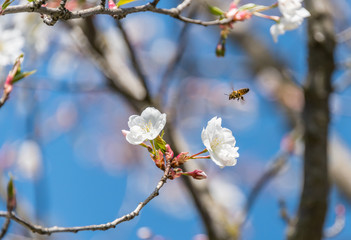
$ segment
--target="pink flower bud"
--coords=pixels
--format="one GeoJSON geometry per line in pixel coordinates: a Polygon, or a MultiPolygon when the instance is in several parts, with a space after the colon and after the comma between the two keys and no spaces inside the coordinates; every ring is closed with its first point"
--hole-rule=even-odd
{"type": "Polygon", "coordinates": [[[111,0],[109,0],[108,4],[108,8],[111,9],[116,9],[117,7],[115,3],[111,0]]]}
{"type": "Polygon", "coordinates": [[[156,153],[156,155],[150,154],[150,155],[152,159],[155,163],[156,166],[162,170],[165,170],[165,163],[162,151],[161,150],[160,148],[156,153]]]}
{"type": "Polygon", "coordinates": [[[165,153],[166,159],[167,161],[172,160],[174,156],[174,152],[173,151],[169,145],[170,144],[166,144],[165,147],[166,147],[166,151],[165,153]]]}
{"type": "Polygon", "coordinates": [[[240,11],[236,13],[233,17],[233,20],[239,21],[243,21],[247,19],[250,19],[252,17],[252,13],[249,12],[244,10],[245,11],[240,11]]]}
{"type": "Polygon", "coordinates": [[[172,168],[174,169],[170,169],[169,178],[170,179],[172,180],[181,176],[182,176],[183,172],[182,173],[182,169],[178,168],[172,168]]]}
{"type": "Polygon", "coordinates": [[[235,9],[237,9],[237,5],[233,2],[230,4],[229,11],[235,9]]]}
{"type": "Polygon", "coordinates": [[[193,172],[188,172],[186,175],[192,176],[195,179],[199,180],[206,179],[207,177],[207,176],[204,171],[200,170],[194,170],[193,172]]]}
{"type": "Polygon", "coordinates": [[[129,132],[130,131],[125,130],[121,130],[122,134],[126,137],[129,132]]]}
{"type": "Polygon", "coordinates": [[[176,167],[181,165],[185,163],[189,158],[189,156],[186,156],[190,153],[188,152],[181,152],[179,155],[172,160],[171,165],[172,167],[176,167]]]}

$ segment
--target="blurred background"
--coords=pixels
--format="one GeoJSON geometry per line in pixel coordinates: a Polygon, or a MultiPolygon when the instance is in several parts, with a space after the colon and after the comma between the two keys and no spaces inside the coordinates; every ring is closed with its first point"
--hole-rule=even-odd
{"type": "MultiPolygon", "coordinates": [[[[201,139],[201,131],[212,117],[217,116],[223,119],[222,126],[231,129],[236,139],[240,155],[236,166],[221,169],[210,160],[197,160],[196,164],[207,173],[208,178],[193,184],[204,184],[215,202],[226,211],[226,218],[233,221],[241,214],[250,194],[260,178],[286,149],[285,141],[289,133],[296,130],[304,103],[302,88],[307,73],[307,59],[306,24],[279,37],[278,43],[274,43],[269,31],[272,21],[255,17],[247,21],[236,23],[227,41],[225,58],[217,58],[214,51],[220,36],[219,26],[205,27],[181,22],[168,16],[147,12],[128,15],[125,19],[116,20],[109,16],[96,16],[82,20],[60,21],[52,27],[44,24],[39,14],[31,13],[12,14],[0,17],[0,50],[13,53],[12,62],[0,57],[0,75],[3,83],[15,57],[24,52],[23,70],[38,70],[35,74],[16,84],[8,102],[0,109],[0,130],[1,210],[6,210],[6,187],[10,173],[14,176],[17,193],[18,214],[34,223],[46,226],[79,226],[105,223],[130,212],[153,191],[163,173],[155,167],[148,154],[143,148],[129,144],[120,132],[127,128],[129,115],[138,114],[152,101],[161,112],[167,113],[167,120],[181,143],[178,151],[189,151],[194,154],[204,149],[201,139]],[[230,101],[225,94],[239,88],[250,88],[244,102],[230,101]]],[[[338,43],[335,56],[337,65],[333,78],[334,92],[331,99],[330,145],[331,187],[329,207],[325,228],[332,226],[336,218],[335,207],[339,204],[344,205],[346,222],[343,230],[331,239],[351,239],[350,211],[351,189],[351,111],[350,65],[351,29],[351,3],[346,0],[336,0],[331,3],[338,43]]],[[[139,216],[112,229],[105,231],[54,234],[50,237],[33,234],[13,221],[6,239],[185,239],[206,240],[206,230],[193,198],[181,178],[166,182],[159,195],[144,208],[139,216]]],[[[262,189],[250,208],[247,220],[240,230],[242,239],[284,239],[287,225],[280,216],[279,200],[285,201],[287,210],[293,217],[297,210],[302,186],[303,144],[300,138],[295,141],[293,152],[280,170],[262,189]]],[[[204,1],[194,2],[183,14],[197,19],[213,20],[204,1]]],[[[71,1],[66,4],[68,9],[80,9],[99,4],[93,0],[71,1]]],[[[168,8],[175,7],[180,1],[161,1],[157,7],[168,8]]],[[[230,5],[229,1],[207,1],[226,10],[230,5]]],[[[124,7],[146,4],[146,1],[137,1],[124,7]]],[[[270,5],[275,1],[261,1],[260,4],[270,5]]],[[[60,2],[49,2],[49,6],[58,6],[60,2]]],[[[270,10],[269,14],[279,14],[278,10],[270,10]]]]}

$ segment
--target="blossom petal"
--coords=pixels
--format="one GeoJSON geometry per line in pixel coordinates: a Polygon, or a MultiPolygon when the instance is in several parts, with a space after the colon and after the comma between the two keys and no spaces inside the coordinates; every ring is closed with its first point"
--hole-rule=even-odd
{"type": "Polygon", "coordinates": [[[232,136],[232,131],[228,129],[221,126],[222,119],[215,117],[208,122],[207,127],[202,130],[201,136],[203,143],[208,151],[213,162],[221,167],[228,166],[233,166],[237,163],[237,159],[239,156],[238,149],[240,148],[235,147],[236,141],[233,135],[232,136]]]}
{"type": "Polygon", "coordinates": [[[273,38],[274,42],[277,42],[278,36],[285,33],[285,31],[295,29],[301,25],[304,19],[305,18],[310,16],[310,15],[309,11],[302,7],[302,3],[301,5],[302,0],[278,0],[279,11],[283,14],[278,23],[274,25],[270,28],[270,32],[273,38]]]}
{"type": "Polygon", "coordinates": [[[166,114],[163,114],[158,110],[152,107],[148,107],[142,112],[140,116],[136,115],[129,116],[128,124],[130,131],[126,134],[126,138],[129,143],[137,145],[147,140],[152,140],[156,138],[160,133],[164,127],[166,123],[166,114]]]}

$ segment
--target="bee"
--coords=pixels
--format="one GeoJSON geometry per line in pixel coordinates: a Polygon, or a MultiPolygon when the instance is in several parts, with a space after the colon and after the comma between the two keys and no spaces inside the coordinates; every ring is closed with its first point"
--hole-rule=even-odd
{"type": "Polygon", "coordinates": [[[249,88],[242,88],[244,89],[234,90],[228,95],[229,94],[224,94],[228,96],[229,96],[229,100],[233,99],[237,99],[239,102],[240,98],[243,102],[244,100],[244,99],[243,95],[247,94],[249,92],[249,88]]]}

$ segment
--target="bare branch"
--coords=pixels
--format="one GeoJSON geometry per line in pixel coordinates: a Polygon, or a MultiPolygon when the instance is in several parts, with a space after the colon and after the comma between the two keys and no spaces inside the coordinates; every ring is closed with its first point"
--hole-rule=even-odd
{"type": "Polygon", "coordinates": [[[304,160],[304,184],[300,202],[296,224],[289,234],[288,239],[293,240],[305,239],[314,240],[322,239],[324,222],[328,205],[329,184],[328,177],[328,133],[330,117],[329,104],[329,98],[332,90],[331,83],[332,75],[335,67],[334,56],[335,42],[334,25],[330,11],[329,1],[323,0],[317,1],[309,0],[305,2],[308,9],[311,13],[311,16],[308,20],[308,29],[309,37],[308,41],[309,55],[308,59],[309,69],[304,91],[305,99],[303,122],[305,131],[304,138],[305,143],[304,160]]]}
{"type": "Polygon", "coordinates": [[[1,230],[0,237],[1,240],[6,234],[8,230],[10,224],[11,218],[11,212],[8,212],[7,210],[6,215],[6,219],[4,224],[1,230]]]}
{"type": "Polygon", "coordinates": [[[101,5],[81,10],[71,12],[66,9],[58,8],[53,8],[41,6],[38,7],[35,3],[31,3],[23,5],[10,6],[1,14],[4,15],[25,12],[34,12],[42,14],[48,18],[55,22],[46,23],[52,26],[57,20],[68,20],[73,19],[84,18],[95,15],[109,15],[119,19],[123,18],[129,14],[141,12],[148,12],[146,11],[167,15],[185,22],[206,26],[224,24],[234,21],[230,19],[217,20],[209,21],[203,21],[195,19],[184,17],[180,15],[181,11],[190,4],[191,0],[186,0],[175,8],[168,9],[156,8],[153,4],[149,3],[139,6],[127,8],[108,9],[101,5]]]}
{"type": "Polygon", "coordinates": [[[288,159],[289,155],[288,153],[282,153],[275,159],[274,160],[271,165],[262,175],[256,183],[250,193],[247,200],[242,217],[242,219],[239,219],[241,225],[243,225],[246,221],[248,217],[248,215],[257,197],[260,192],[269,181],[275,177],[286,164],[288,159]]]}
{"type": "Polygon", "coordinates": [[[143,71],[141,64],[137,56],[136,52],[133,47],[131,41],[120,20],[116,20],[116,23],[122,34],[124,40],[128,48],[131,60],[134,68],[146,91],[146,95],[145,97],[149,102],[150,100],[150,96],[149,94],[150,92],[147,85],[147,80],[146,75],[143,71]]]}
{"type": "Polygon", "coordinates": [[[289,225],[291,225],[292,221],[291,217],[289,215],[286,207],[286,203],[285,200],[281,199],[279,201],[280,214],[282,219],[289,225]]]}
{"type": "Polygon", "coordinates": [[[185,0],[175,8],[177,9],[179,13],[181,12],[187,7],[191,4],[192,0],[185,0]]]}
{"type": "MultiPolygon", "coordinates": [[[[184,55],[188,40],[187,37],[188,30],[190,26],[189,24],[185,24],[181,30],[180,34],[177,41],[178,45],[177,46],[177,50],[175,51],[175,55],[172,59],[168,64],[166,69],[162,77],[160,85],[158,92],[159,93],[158,98],[159,102],[161,100],[162,96],[166,96],[167,87],[169,87],[171,82],[172,76],[177,68],[177,66],[180,62],[183,56],[184,55]]],[[[196,10],[192,10],[189,15],[189,16],[193,17],[192,16],[196,15],[196,10]]],[[[172,106],[176,106],[176,104],[172,104],[172,106]]],[[[181,91],[181,88],[179,88],[179,91],[181,91]]]]}
{"type": "MultiPolygon", "coordinates": [[[[138,216],[141,210],[154,198],[159,195],[159,191],[163,186],[166,182],[169,175],[170,167],[170,160],[168,160],[166,164],[166,168],[163,175],[154,190],[144,201],[139,203],[137,207],[132,212],[114,220],[111,222],[106,223],[97,225],[93,225],[73,227],[60,227],[56,226],[50,227],[45,227],[38,225],[36,225],[30,222],[25,220],[18,216],[13,212],[11,213],[10,218],[23,226],[28,229],[35,233],[46,235],[49,235],[53,233],[62,232],[71,232],[76,233],[80,231],[85,231],[92,230],[90,231],[103,230],[107,230],[115,227],[119,224],[123,222],[131,220],[137,216],[138,216]]],[[[9,215],[7,211],[0,211],[0,217],[8,217],[9,215]]]]}
{"type": "Polygon", "coordinates": [[[5,91],[3,91],[3,94],[0,100],[0,108],[3,106],[8,99],[9,97],[9,92],[5,91]]]}

